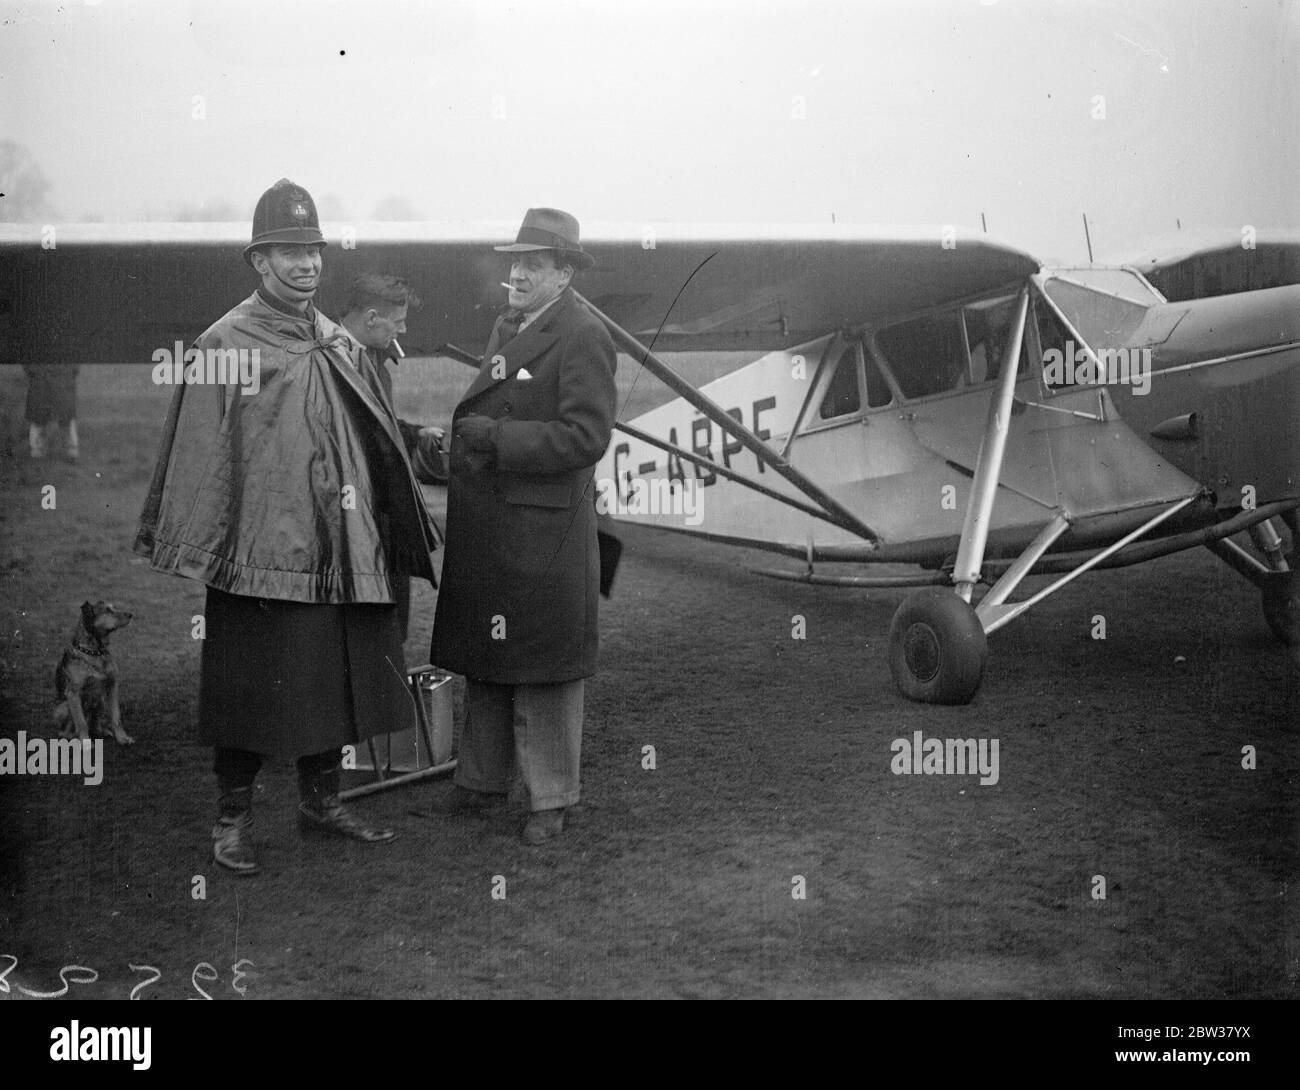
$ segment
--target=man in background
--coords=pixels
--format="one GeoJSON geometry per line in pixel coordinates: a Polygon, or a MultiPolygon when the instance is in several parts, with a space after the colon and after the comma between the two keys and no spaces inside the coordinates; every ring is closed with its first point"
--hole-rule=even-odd
{"type": "MultiPolygon", "coordinates": [[[[397,418],[393,396],[393,379],[387,365],[394,352],[402,353],[395,337],[405,334],[408,308],[420,305],[420,301],[403,278],[391,274],[367,272],[356,277],[350,287],[341,323],[362,348],[357,357],[359,370],[391,415],[401,435],[417,478],[425,483],[447,483],[446,460],[440,449],[444,433],[442,428],[415,424],[397,418]]],[[[408,629],[410,593],[408,575],[395,575],[393,584],[403,637],[408,629]]],[[[405,473],[405,467],[394,466],[392,471],[400,476],[405,473]]]]}
{"type": "Polygon", "coordinates": [[[29,383],[26,404],[26,418],[28,425],[30,454],[33,460],[45,459],[49,450],[47,434],[63,429],[67,430],[63,456],[74,463],[79,457],[79,441],[76,417],[76,389],[78,365],[60,364],[23,365],[29,383]]]}

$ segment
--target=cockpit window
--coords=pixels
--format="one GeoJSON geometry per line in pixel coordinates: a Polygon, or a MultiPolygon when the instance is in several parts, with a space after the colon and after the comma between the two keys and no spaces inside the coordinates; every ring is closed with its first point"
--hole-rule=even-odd
{"type": "Polygon", "coordinates": [[[835,369],[819,408],[819,417],[824,420],[846,415],[857,412],[861,406],[857,361],[857,344],[850,344],[845,347],[835,365],[835,369]]]}
{"type": "Polygon", "coordinates": [[[1051,270],[1053,279],[1070,281],[1147,307],[1163,301],[1146,280],[1130,269],[1122,268],[1106,268],[1091,266],[1076,267],[1055,267],[1051,270]]]}
{"type": "MultiPolygon", "coordinates": [[[[1017,296],[1008,296],[997,299],[981,301],[964,308],[965,326],[969,354],[971,383],[978,384],[996,379],[999,375],[1017,310],[1017,296]]],[[[1028,337],[1022,338],[1018,371],[1022,375],[1028,373],[1028,337]]]]}
{"type": "Polygon", "coordinates": [[[866,377],[867,403],[869,408],[879,408],[889,405],[893,400],[893,392],[883,374],[878,363],[864,344],[864,357],[866,377]]]}
{"type": "Polygon", "coordinates": [[[1043,378],[1045,385],[1052,390],[1068,389],[1074,386],[1091,384],[1097,380],[1097,373],[1091,357],[1084,346],[1074,341],[1049,304],[1041,298],[1033,298],[1033,310],[1042,356],[1043,378]]]}
{"type": "Polygon", "coordinates": [[[1087,270],[1068,273],[1069,278],[1053,277],[1044,282],[1044,290],[1071,323],[1095,350],[1123,348],[1145,316],[1148,308],[1155,300],[1144,285],[1140,290],[1132,286],[1143,283],[1137,277],[1122,270],[1087,270]],[[1089,273],[1089,284],[1074,281],[1084,272],[1089,273]],[[1098,279],[1097,274],[1105,272],[1113,274],[1110,279],[1098,279]]]}
{"type": "Polygon", "coordinates": [[[954,312],[931,315],[889,327],[878,332],[877,342],[904,395],[909,399],[950,391],[966,381],[966,354],[959,313],[954,312]]]}

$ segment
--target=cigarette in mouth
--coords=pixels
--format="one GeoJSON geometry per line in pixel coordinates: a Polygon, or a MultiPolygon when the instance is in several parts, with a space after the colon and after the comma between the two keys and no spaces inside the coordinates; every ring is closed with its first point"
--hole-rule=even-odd
{"type": "Polygon", "coordinates": [[[405,358],[405,353],[397,340],[393,339],[390,344],[390,346],[396,357],[399,359],[405,358]]]}
{"type": "Polygon", "coordinates": [[[514,290],[512,285],[507,282],[501,282],[500,286],[504,287],[508,290],[514,290]]]}

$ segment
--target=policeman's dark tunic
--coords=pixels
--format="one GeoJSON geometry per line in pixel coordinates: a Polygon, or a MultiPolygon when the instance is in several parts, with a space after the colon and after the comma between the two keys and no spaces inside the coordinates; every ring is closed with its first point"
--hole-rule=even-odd
{"type": "Polygon", "coordinates": [[[205,611],[206,637],[202,644],[199,706],[200,740],[205,745],[238,748],[269,755],[300,756],[359,742],[376,734],[414,726],[413,707],[406,687],[401,628],[396,605],[318,605],[237,596],[208,588],[205,611]]]}

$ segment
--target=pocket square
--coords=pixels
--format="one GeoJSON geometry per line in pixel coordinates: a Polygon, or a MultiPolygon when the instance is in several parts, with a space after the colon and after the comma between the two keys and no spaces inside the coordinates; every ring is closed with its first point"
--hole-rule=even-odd
{"type": "Polygon", "coordinates": [[[516,372],[516,379],[520,381],[525,381],[532,380],[533,377],[529,371],[525,368],[520,368],[518,372],[516,372]]]}

